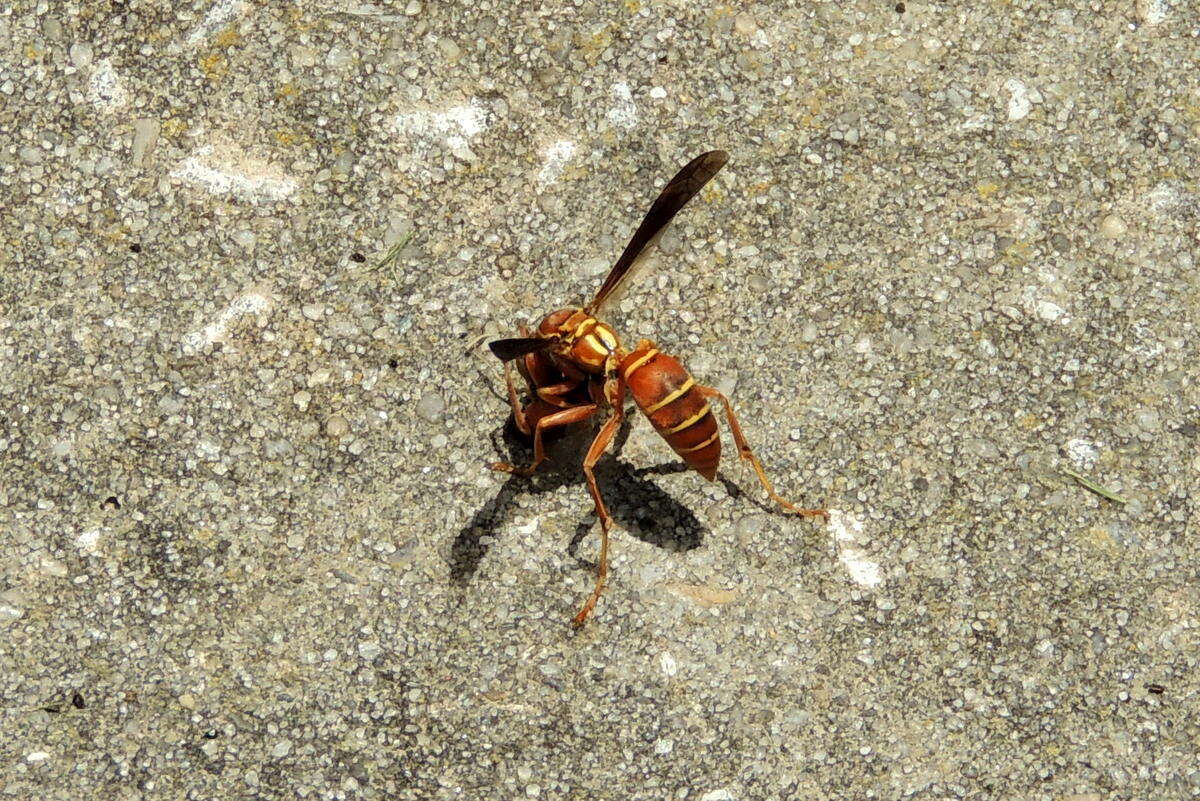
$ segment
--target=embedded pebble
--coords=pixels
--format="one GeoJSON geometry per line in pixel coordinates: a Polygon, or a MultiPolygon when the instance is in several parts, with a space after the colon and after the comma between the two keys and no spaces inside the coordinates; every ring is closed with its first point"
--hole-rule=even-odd
{"type": "Polygon", "coordinates": [[[1101,221],[1098,230],[1101,236],[1110,239],[1120,239],[1126,234],[1128,229],[1127,225],[1122,218],[1114,214],[1111,214],[1104,217],[1101,221]]]}
{"type": "Polygon", "coordinates": [[[326,421],[325,428],[326,435],[335,439],[339,439],[347,435],[350,431],[349,424],[343,416],[335,414],[330,416],[326,421]]]}
{"type": "Polygon", "coordinates": [[[86,42],[79,42],[72,45],[69,51],[69,55],[72,65],[79,69],[84,70],[90,67],[93,61],[93,48],[91,44],[86,42]]]}
{"type": "Polygon", "coordinates": [[[1139,428],[1147,432],[1155,432],[1161,429],[1161,417],[1157,409],[1151,408],[1138,410],[1135,414],[1135,420],[1139,428]]]}
{"type": "Polygon", "coordinates": [[[753,16],[747,13],[740,13],[735,18],[734,23],[734,27],[737,33],[743,36],[751,36],[759,30],[757,22],[753,16]]]}
{"type": "Polygon", "coordinates": [[[418,414],[427,421],[432,422],[436,422],[442,419],[445,408],[445,403],[441,395],[433,391],[428,391],[421,396],[417,404],[416,409],[418,414]]]}
{"type": "Polygon", "coordinates": [[[158,120],[150,118],[140,118],[134,121],[134,136],[132,144],[132,156],[131,160],[134,166],[142,166],[155,147],[160,131],[160,124],[158,120]]]}

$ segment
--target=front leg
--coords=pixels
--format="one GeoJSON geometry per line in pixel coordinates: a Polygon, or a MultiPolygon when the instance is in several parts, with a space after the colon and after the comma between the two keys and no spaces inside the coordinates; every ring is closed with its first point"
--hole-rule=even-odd
{"type": "Polygon", "coordinates": [[[532,432],[527,420],[525,408],[520,403],[511,373],[510,362],[503,362],[503,368],[509,400],[515,424],[520,432],[526,436],[530,436],[532,432]]]}
{"type": "Polygon", "coordinates": [[[537,421],[533,434],[534,446],[534,460],[528,467],[519,467],[509,463],[499,462],[491,464],[491,469],[526,476],[531,475],[546,458],[543,442],[543,433],[549,429],[569,425],[587,420],[599,409],[598,405],[589,403],[569,408],[541,417],[537,421]]]}
{"type": "Polygon", "coordinates": [[[568,407],[572,404],[566,397],[579,386],[579,382],[575,380],[568,380],[555,384],[537,387],[535,394],[537,398],[555,406],[568,407]]]}

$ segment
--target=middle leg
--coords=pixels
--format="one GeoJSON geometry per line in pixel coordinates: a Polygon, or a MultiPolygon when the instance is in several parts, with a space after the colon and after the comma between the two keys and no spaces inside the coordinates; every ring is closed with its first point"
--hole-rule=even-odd
{"type": "Polygon", "coordinates": [[[609,535],[612,521],[600,493],[593,469],[612,441],[624,418],[625,384],[620,378],[609,378],[603,387],[605,397],[613,412],[590,446],[583,464],[583,468],[601,526],[601,541],[598,563],[597,579],[593,592],[573,620],[573,627],[580,628],[595,607],[606,583],[609,535]]]}

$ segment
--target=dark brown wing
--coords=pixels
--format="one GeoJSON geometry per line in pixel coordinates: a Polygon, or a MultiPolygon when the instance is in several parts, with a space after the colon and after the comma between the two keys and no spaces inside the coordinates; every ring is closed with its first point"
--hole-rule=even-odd
{"type": "Polygon", "coordinates": [[[700,191],[727,162],[729,156],[725,151],[715,150],[700,155],[686,165],[668,182],[654,202],[594,298],[586,308],[589,313],[594,313],[612,293],[627,275],[641,253],[664,228],[686,203],[700,191]]]}
{"type": "Polygon", "coordinates": [[[549,338],[533,337],[520,337],[496,340],[489,343],[489,347],[493,354],[501,360],[506,362],[549,347],[553,344],[554,340],[549,338]]]}

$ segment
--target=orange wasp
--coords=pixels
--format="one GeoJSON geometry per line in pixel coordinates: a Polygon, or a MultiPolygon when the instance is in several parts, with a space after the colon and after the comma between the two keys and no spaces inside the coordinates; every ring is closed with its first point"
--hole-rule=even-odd
{"type": "Polygon", "coordinates": [[[602,411],[608,416],[585,455],[583,469],[602,529],[596,588],[572,621],[580,627],[594,608],[606,584],[609,534],[612,523],[592,471],[623,422],[625,397],[627,390],[650,423],[686,463],[711,482],[715,477],[720,459],[721,441],[709,400],[719,398],[741,458],[750,462],[767,494],[784,508],[799,515],[828,517],[824,509],[802,509],[781,498],[775,491],[747,442],[727,397],[714,388],[698,384],[677,359],[659,350],[653,342],[642,338],[631,352],[622,347],[613,329],[596,316],[641,255],[677,213],[705,186],[728,161],[725,151],[709,151],[688,162],[663,188],[593,299],[585,307],[556,310],[543,318],[531,335],[523,325],[519,337],[492,341],[488,347],[502,361],[514,420],[521,433],[533,436],[534,460],[527,468],[499,462],[492,469],[530,476],[546,458],[542,437],[552,429],[582,422],[602,411]],[[527,406],[520,403],[508,363],[519,359],[518,367],[532,397],[527,406]]]}

